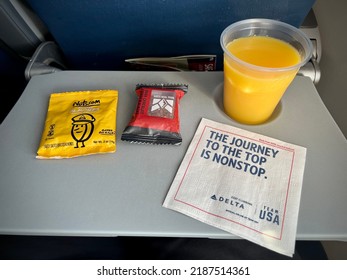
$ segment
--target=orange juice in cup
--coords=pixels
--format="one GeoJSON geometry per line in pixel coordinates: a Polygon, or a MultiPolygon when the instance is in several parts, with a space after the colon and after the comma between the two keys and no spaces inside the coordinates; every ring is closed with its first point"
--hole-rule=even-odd
{"type": "Polygon", "coordinates": [[[312,54],[312,46],[310,40],[299,30],[294,27],[284,23],[272,20],[262,19],[252,19],[235,23],[226,28],[222,34],[221,39],[221,44],[224,51],[224,92],[223,97],[224,109],[227,115],[239,122],[247,124],[257,124],[265,122],[272,114],[287,88],[294,78],[300,67],[306,63],[310,58],[312,54]]]}

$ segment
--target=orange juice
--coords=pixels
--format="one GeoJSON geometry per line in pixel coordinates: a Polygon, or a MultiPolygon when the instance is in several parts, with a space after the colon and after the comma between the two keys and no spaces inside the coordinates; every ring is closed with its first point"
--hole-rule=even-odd
{"type": "Polygon", "coordinates": [[[294,66],[301,62],[301,57],[298,51],[291,45],[281,40],[269,37],[259,36],[237,38],[226,45],[226,49],[235,57],[233,58],[227,55],[224,56],[224,108],[226,113],[231,117],[240,122],[248,124],[257,124],[266,121],[271,115],[281,98],[283,94],[295,76],[299,68],[294,66]]]}

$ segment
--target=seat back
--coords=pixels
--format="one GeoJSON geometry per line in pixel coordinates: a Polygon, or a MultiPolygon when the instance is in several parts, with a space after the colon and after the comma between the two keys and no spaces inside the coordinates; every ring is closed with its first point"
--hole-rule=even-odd
{"type": "Polygon", "coordinates": [[[81,70],[85,69],[94,70],[119,70],[126,69],[124,59],[153,56],[158,57],[198,54],[212,54],[217,55],[217,69],[221,69],[222,65],[221,61],[222,53],[219,41],[220,35],[224,28],[236,21],[248,18],[267,18],[280,20],[299,27],[316,0],[217,0],[116,0],[91,1],[81,0],[26,0],[31,7],[46,25],[55,40],[62,50],[72,69],[81,70]]]}

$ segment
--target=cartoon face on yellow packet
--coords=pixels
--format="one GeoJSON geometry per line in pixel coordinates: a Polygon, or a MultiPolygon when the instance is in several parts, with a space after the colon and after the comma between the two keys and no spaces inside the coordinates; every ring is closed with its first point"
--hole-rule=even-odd
{"type": "Polygon", "coordinates": [[[83,91],[75,92],[53,93],[51,94],[44,128],[36,158],[40,159],[51,158],[68,158],[99,153],[108,153],[116,151],[116,115],[118,99],[118,90],[98,90],[96,91],[83,91]]]}

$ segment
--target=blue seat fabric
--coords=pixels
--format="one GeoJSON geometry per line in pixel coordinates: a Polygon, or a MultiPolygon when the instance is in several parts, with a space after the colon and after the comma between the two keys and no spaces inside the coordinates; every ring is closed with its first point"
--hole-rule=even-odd
{"type": "Polygon", "coordinates": [[[66,56],[70,68],[77,70],[124,70],[126,66],[123,60],[130,58],[153,56],[158,57],[197,54],[217,54],[217,68],[222,69],[222,52],[219,41],[220,35],[224,28],[236,21],[249,18],[267,18],[280,20],[299,27],[316,0],[172,0],[52,0],[26,0],[39,17],[43,20],[51,34],[66,56]]]}

